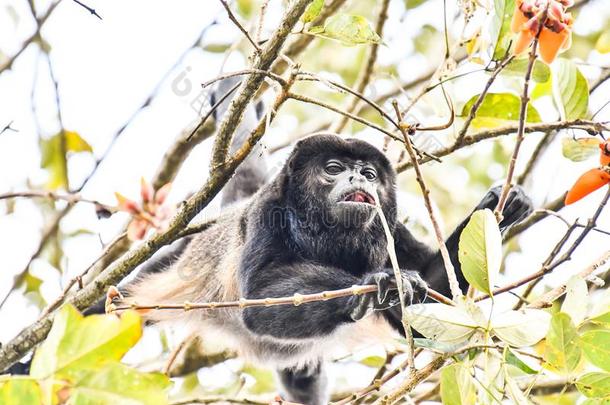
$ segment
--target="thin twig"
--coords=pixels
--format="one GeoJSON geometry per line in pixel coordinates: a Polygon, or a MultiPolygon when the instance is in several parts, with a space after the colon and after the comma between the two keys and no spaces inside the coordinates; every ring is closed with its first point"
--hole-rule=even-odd
{"type": "Polygon", "coordinates": [[[542,138],[538,143],[526,165],[526,166],[520,175],[516,178],[516,184],[523,185],[527,179],[532,173],[537,163],[544,152],[556,135],[556,131],[547,131],[542,138]]]}
{"type": "MultiPolygon", "coordinates": [[[[309,294],[302,294],[296,293],[292,296],[279,297],[255,299],[248,299],[242,298],[238,300],[232,301],[195,302],[173,303],[156,303],[144,304],[134,303],[127,305],[120,305],[112,307],[112,312],[117,312],[129,310],[129,309],[141,311],[156,310],[177,310],[188,311],[201,309],[206,310],[214,310],[228,308],[236,308],[241,309],[253,307],[266,307],[282,305],[288,305],[299,306],[307,303],[324,301],[328,300],[377,292],[379,288],[375,285],[353,285],[352,287],[309,294]]],[[[439,302],[451,302],[448,298],[437,292],[428,288],[428,296],[433,299],[439,302]]]]}
{"type": "MultiPolygon", "coordinates": [[[[452,296],[454,300],[462,295],[454,268],[445,244],[443,235],[433,210],[429,195],[430,193],[424,181],[422,173],[418,163],[417,157],[411,143],[409,135],[401,126],[401,131],[404,139],[404,143],[416,173],[416,178],[422,192],[424,202],[434,229],[437,241],[447,275],[452,296]]],[[[393,105],[399,122],[402,122],[403,118],[401,111],[396,100],[394,100],[393,105]]]]}
{"type": "Polygon", "coordinates": [[[72,0],[76,3],[85,9],[91,14],[95,16],[99,19],[102,20],[102,18],[96,11],[96,10],[78,0],[72,0]]]}
{"type": "Polygon", "coordinates": [[[62,0],[57,0],[51,4],[45,13],[40,17],[36,19],[36,28],[35,32],[31,35],[23,42],[18,51],[6,60],[0,67],[0,74],[6,70],[11,68],[16,59],[21,55],[30,44],[34,42],[39,38],[41,27],[45,23],[62,0]]]}
{"type": "Polygon", "coordinates": [[[12,127],[12,125],[14,121],[10,121],[9,123],[4,126],[2,130],[0,130],[0,135],[7,131],[18,132],[18,130],[12,127]]]}
{"type": "Polygon", "coordinates": [[[317,105],[321,107],[325,108],[338,114],[343,115],[353,120],[376,130],[393,139],[402,143],[403,141],[398,137],[391,132],[381,127],[376,124],[365,119],[343,110],[337,107],[331,105],[325,102],[303,95],[294,93],[290,93],[289,98],[306,103],[317,105]]]}
{"type": "MultiPolygon", "coordinates": [[[[567,282],[566,282],[542,295],[528,306],[528,308],[546,308],[552,305],[552,303],[562,296],[567,291],[567,282]]],[[[589,266],[576,275],[582,279],[586,279],[600,268],[610,261],[610,250],[605,252],[589,266]]]]}
{"type": "MultiPolygon", "coordinates": [[[[355,87],[356,92],[363,93],[370,82],[378,54],[379,42],[375,42],[370,45],[365,63],[359,74],[355,87]]],[[[383,32],[384,26],[388,18],[388,9],[390,1],[388,0],[382,0],[379,9],[375,30],[378,35],[383,38],[383,32]]],[[[351,113],[355,113],[361,99],[353,96],[345,110],[351,113]]],[[[332,128],[332,131],[339,133],[344,129],[348,121],[347,117],[343,116],[332,128]]]]}
{"type": "MultiPolygon", "coordinates": [[[[610,130],[610,126],[606,123],[579,119],[574,120],[570,120],[547,123],[537,123],[524,126],[524,133],[541,132],[545,132],[551,130],[567,129],[569,128],[578,129],[593,133],[597,133],[610,130]]],[[[434,155],[439,158],[449,155],[455,151],[487,139],[492,139],[501,136],[512,134],[518,131],[518,125],[508,125],[506,126],[478,132],[474,134],[465,136],[461,145],[453,144],[447,147],[435,151],[434,155]]],[[[402,172],[412,167],[412,162],[407,162],[396,167],[397,172],[402,172]]],[[[432,159],[425,157],[418,161],[419,164],[427,163],[432,159]]]]}
{"type": "Polygon", "coordinates": [[[211,80],[202,83],[201,87],[205,88],[219,81],[232,77],[251,74],[261,74],[267,76],[272,79],[276,81],[281,85],[285,85],[286,81],[283,77],[272,72],[260,70],[261,69],[245,69],[243,70],[231,72],[218,76],[211,80]]]}
{"type": "Polygon", "coordinates": [[[401,318],[401,322],[407,342],[407,352],[408,366],[411,373],[415,371],[414,343],[412,331],[407,319],[406,314],[403,309],[406,308],[407,304],[403,287],[403,283],[402,276],[395,249],[395,242],[380,203],[379,197],[375,191],[375,207],[383,226],[384,232],[386,239],[386,247],[394,275],[399,297],[401,318]]]}
{"type": "MultiPolygon", "coordinates": [[[[553,260],[568,239],[576,225],[571,226],[555,247],[545,262],[540,270],[508,285],[497,289],[493,292],[493,296],[512,290],[527,283],[542,277],[551,272],[561,264],[567,261],[571,260],[571,256],[592,229],[596,226],[596,222],[610,198],[610,186],[592,217],[588,221],[586,225],[581,233],[562,256],[553,260]]],[[[475,301],[480,301],[489,297],[488,294],[475,299],[475,301]]]]}
{"type": "Polygon", "coordinates": [[[234,23],[252,45],[254,47],[257,54],[261,54],[261,49],[258,45],[250,36],[248,32],[237,19],[226,2],[225,0],[219,0],[223,6],[226,10],[230,20],[234,23]]]}
{"type": "Polygon", "coordinates": [[[485,97],[486,96],[497,77],[508,64],[511,63],[515,56],[513,55],[507,57],[500,63],[496,67],[486,83],[484,88],[470,110],[469,114],[465,121],[456,138],[455,142],[457,145],[461,144],[472,122],[475,118],[476,114],[483,102],[485,97]]]}
{"type": "Polygon", "coordinates": [[[503,218],[503,210],[512,186],[512,181],[517,159],[521,144],[524,138],[527,115],[527,107],[530,99],[529,94],[529,86],[537,51],[539,38],[546,20],[546,10],[541,20],[530,51],[528,64],[525,76],[523,90],[521,97],[521,101],[516,142],[509,164],[506,180],[502,188],[494,214],[498,222],[501,222],[503,218]]]}
{"type": "Polygon", "coordinates": [[[90,270],[101,260],[106,257],[109,251],[114,248],[117,244],[122,242],[127,236],[125,232],[123,232],[105,246],[101,254],[84,270],[79,274],[71,279],[66,285],[58,297],[43,310],[39,316],[40,319],[46,316],[57,308],[63,302],[71,288],[78,282],[79,284],[90,270]]]}
{"type": "Polygon", "coordinates": [[[25,191],[13,192],[0,194],[0,200],[15,198],[42,198],[65,201],[71,205],[79,202],[93,204],[96,208],[100,208],[112,212],[116,212],[117,208],[100,202],[96,200],[83,198],[79,193],[75,193],[61,194],[56,192],[43,190],[27,190],[25,191]]]}
{"type": "MultiPolygon", "coordinates": [[[[232,100],[222,120],[219,125],[215,141],[213,145],[211,167],[212,171],[217,167],[226,163],[230,146],[233,139],[233,135],[241,120],[246,107],[252,100],[255,94],[263,82],[264,76],[259,74],[254,74],[246,76],[238,92],[232,100]]],[[[262,49],[257,58],[253,68],[259,70],[268,71],[275,60],[277,59],[281,49],[287,37],[305,10],[311,0],[294,0],[290,5],[283,18],[281,23],[262,49]]]]}

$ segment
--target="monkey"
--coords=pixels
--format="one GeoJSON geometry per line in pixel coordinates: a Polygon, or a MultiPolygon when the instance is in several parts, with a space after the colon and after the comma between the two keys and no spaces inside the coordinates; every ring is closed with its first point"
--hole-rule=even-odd
{"type": "MultiPolygon", "coordinates": [[[[406,299],[410,303],[424,301],[427,286],[448,295],[449,289],[440,255],[415,238],[396,217],[396,173],[384,154],[369,143],[355,139],[346,139],[334,134],[317,134],[299,141],[276,178],[262,188],[244,205],[226,210],[211,228],[193,237],[177,260],[167,269],[145,275],[126,288],[126,297],[121,304],[142,303],[232,301],[243,297],[247,299],[278,297],[340,289],[356,285],[376,284],[379,292],[299,305],[218,309],[211,311],[152,311],[144,315],[151,322],[177,322],[191,324],[195,329],[217,332],[244,357],[276,369],[283,399],[304,404],[317,405],[327,403],[328,397],[324,365],[326,354],[339,345],[389,340],[401,329],[398,293],[387,251],[387,240],[374,204],[379,203],[393,236],[406,299]]],[[[520,188],[515,188],[509,197],[500,228],[504,229],[531,213],[531,201],[520,188]]],[[[462,290],[468,286],[457,259],[459,236],[467,222],[468,217],[446,241],[462,290]]],[[[500,188],[491,189],[475,209],[495,208],[500,188]]]]}
{"type": "MultiPolygon", "coordinates": [[[[387,239],[376,206],[380,206],[393,238],[407,304],[425,301],[427,286],[446,295],[450,294],[441,255],[417,239],[397,218],[396,173],[387,157],[379,150],[365,141],[341,137],[335,134],[315,134],[297,142],[282,169],[275,178],[258,189],[223,199],[224,208],[214,225],[187,240],[176,242],[168,260],[154,260],[145,264],[135,280],[122,287],[126,297],[116,304],[162,304],[166,302],[202,302],[279,297],[328,291],[359,285],[377,285],[378,292],[292,306],[293,305],[185,311],[161,310],[142,314],[149,323],[163,322],[189,326],[199,332],[218,335],[247,359],[276,370],[281,397],[289,401],[310,405],[327,404],[329,396],[325,362],[336,347],[388,341],[401,332],[399,295],[387,251],[387,239]],[[248,198],[244,203],[235,203],[242,198],[248,198]]],[[[530,213],[533,205],[520,187],[514,187],[505,206],[500,228],[504,231],[530,213]]],[[[457,258],[459,237],[469,219],[469,215],[445,241],[462,290],[469,288],[457,258]]],[[[495,208],[501,189],[493,187],[474,209],[495,208]]],[[[257,172],[253,177],[248,171],[261,169],[253,159],[252,165],[243,168],[242,174],[260,182],[265,176],[257,172]]]]}

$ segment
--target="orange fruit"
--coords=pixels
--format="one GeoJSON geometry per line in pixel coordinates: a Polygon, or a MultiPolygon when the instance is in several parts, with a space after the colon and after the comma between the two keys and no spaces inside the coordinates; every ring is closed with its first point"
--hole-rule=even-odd
{"type": "Polygon", "coordinates": [[[565,200],[565,205],[571,204],[581,199],[587,195],[607,184],[610,183],[610,174],[598,168],[596,168],[588,171],[579,177],[567,194],[565,200]]]}
{"type": "Polygon", "coordinates": [[[527,50],[529,46],[532,42],[534,38],[534,34],[528,29],[522,29],[519,33],[515,42],[514,54],[518,55],[522,53],[527,50]]]}
{"type": "Polygon", "coordinates": [[[557,33],[545,27],[540,34],[539,41],[539,53],[541,58],[545,63],[550,64],[553,62],[560,50],[570,35],[570,32],[567,28],[557,33]]]}
{"type": "Polygon", "coordinates": [[[513,16],[511,22],[511,29],[513,33],[518,33],[521,29],[524,23],[525,24],[528,20],[528,18],[523,14],[519,8],[519,4],[522,2],[517,2],[513,16]]]}

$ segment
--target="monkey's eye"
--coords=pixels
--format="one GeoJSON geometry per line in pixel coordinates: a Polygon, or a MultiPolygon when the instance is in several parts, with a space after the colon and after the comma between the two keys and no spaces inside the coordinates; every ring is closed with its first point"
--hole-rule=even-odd
{"type": "Polygon", "coordinates": [[[343,166],[339,163],[335,161],[328,161],[324,168],[325,172],[331,175],[336,175],[344,171],[344,170],[343,166]]]}
{"type": "Polygon", "coordinates": [[[376,179],[377,178],[377,174],[375,170],[372,168],[364,168],[361,173],[368,179],[366,180],[372,181],[376,179]]]}

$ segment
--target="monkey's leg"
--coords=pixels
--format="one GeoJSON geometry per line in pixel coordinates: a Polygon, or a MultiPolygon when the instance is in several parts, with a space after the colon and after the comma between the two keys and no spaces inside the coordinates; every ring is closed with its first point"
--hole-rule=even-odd
{"type": "Polygon", "coordinates": [[[280,385],[280,394],[284,400],[309,405],[323,405],[328,403],[327,382],[327,377],[321,360],[318,364],[307,366],[301,369],[283,369],[277,371],[280,385]]]}

